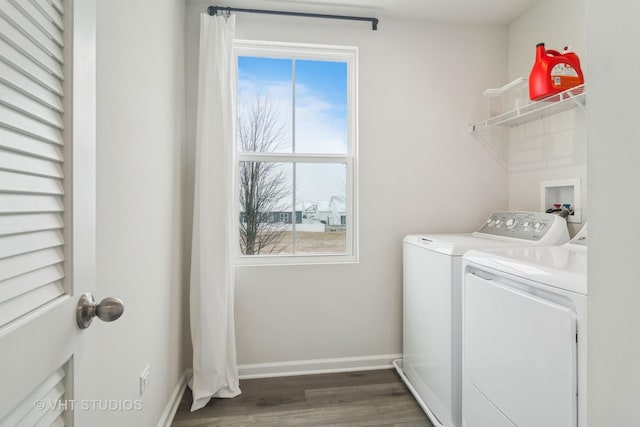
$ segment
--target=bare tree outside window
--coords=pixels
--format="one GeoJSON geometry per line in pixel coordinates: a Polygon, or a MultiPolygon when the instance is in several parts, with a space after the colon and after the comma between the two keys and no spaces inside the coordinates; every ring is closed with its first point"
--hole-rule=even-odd
{"type": "MultiPolygon", "coordinates": [[[[282,163],[268,162],[242,161],[239,165],[239,196],[241,220],[239,225],[241,250],[244,255],[272,254],[281,251],[280,243],[289,233],[290,225],[279,221],[279,218],[274,218],[273,213],[292,208],[286,203],[286,198],[291,195],[290,181],[286,176],[282,163]]],[[[286,126],[272,102],[268,98],[257,96],[238,118],[237,128],[238,150],[245,152],[273,152],[286,143],[286,126]]]]}

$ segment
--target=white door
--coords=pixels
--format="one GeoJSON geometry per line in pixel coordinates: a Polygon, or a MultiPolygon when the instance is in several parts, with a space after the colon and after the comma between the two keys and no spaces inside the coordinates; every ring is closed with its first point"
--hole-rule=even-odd
{"type": "MultiPolygon", "coordinates": [[[[81,424],[77,415],[83,398],[81,380],[88,372],[83,372],[82,339],[91,329],[80,330],[76,321],[76,306],[81,295],[92,290],[95,280],[95,0],[0,0],[0,426],[63,425],[81,424]]],[[[84,426],[92,418],[86,412],[81,415],[84,426]]]]}

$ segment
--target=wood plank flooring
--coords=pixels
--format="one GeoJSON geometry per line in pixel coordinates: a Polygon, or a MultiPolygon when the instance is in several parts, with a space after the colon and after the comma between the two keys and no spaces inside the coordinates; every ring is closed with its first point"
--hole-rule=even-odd
{"type": "Polygon", "coordinates": [[[239,383],[243,394],[233,399],[212,399],[206,407],[193,413],[189,412],[191,401],[191,391],[187,388],[172,424],[173,427],[232,427],[249,426],[272,427],[298,426],[355,427],[433,427],[395,371],[390,369],[369,371],[244,380],[239,383]]]}

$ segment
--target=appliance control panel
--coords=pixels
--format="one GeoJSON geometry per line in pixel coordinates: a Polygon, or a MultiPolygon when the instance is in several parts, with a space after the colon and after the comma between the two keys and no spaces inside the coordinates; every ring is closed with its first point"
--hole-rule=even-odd
{"type": "Polygon", "coordinates": [[[474,234],[484,235],[499,236],[537,242],[543,240],[547,235],[549,239],[556,240],[564,234],[567,236],[566,240],[568,241],[568,233],[566,220],[558,215],[534,212],[523,212],[505,211],[505,212],[493,212],[485,222],[474,234]]]}

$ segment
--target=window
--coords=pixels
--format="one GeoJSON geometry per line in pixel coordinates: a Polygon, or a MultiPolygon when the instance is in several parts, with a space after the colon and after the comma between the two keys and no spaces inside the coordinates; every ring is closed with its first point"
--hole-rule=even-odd
{"type": "Polygon", "coordinates": [[[236,41],[235,48],[238,75],[237,88],[236,177],[237,224],[239,263],[351,262],[357,260],[356,191],[357,141],[356,84],[357,48],[280,44],[236,41]]]}

